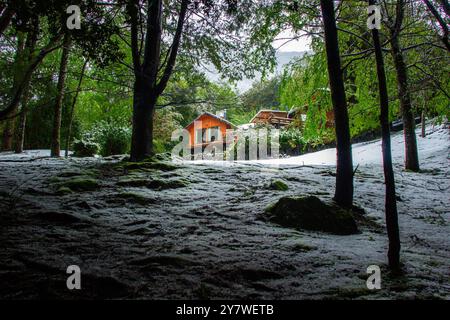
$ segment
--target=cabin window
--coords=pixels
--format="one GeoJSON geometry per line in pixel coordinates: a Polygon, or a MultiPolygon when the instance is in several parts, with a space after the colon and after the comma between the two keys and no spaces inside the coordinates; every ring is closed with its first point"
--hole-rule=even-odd
{"type": "Polygon", "coordinates": [[[197,129],[195,133],[195,141],[197,144],[201,144],[203,142],[204,130],[202,129],[197,129]]]}
{"type": "Polygon", "coordinates": [[[212,142],[215,141],[220,140],[219,133],[219,128],[220,127],[216,126],[208,129],[207,134],[207,140],[208,142],[212,142]]]}

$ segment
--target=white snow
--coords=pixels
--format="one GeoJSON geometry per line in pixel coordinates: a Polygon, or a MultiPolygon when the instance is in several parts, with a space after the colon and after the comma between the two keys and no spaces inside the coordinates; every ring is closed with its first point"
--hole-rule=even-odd
{"type": "MultiPolygon", "coordinates": [[[[420,137],[420,127],[416,129],[416,134],[420,159],[426,166],[427,159],[431,156],[438,156],[440,162],[445,155],[439,156],[435,151],[442,152],[442,145],[450,147],[449,132],[445,125],[428,125],[425,138],[420,137]]],[[[320,151],[292,157],[272,159],[241,161],[234,162],[234,164],[241,163],[249,164],[252,163],[266,165],[319,165],[334,166],[336,163],[336,148],[330,148],[320,151]]],[[[353,165],[382,165],[381,141],[378,139],[373,141],[354,144],[352,146],[353,165]]],[[[404,160],[404,137],[402,132],[395,132],[391,137],[391,145],[393,164],[403,164],[404,160]]],[[[191,163],[207,164],[225,166],[232,164],[228,161],[223,161],[199,160],[191,163]]]]}
{"type": "MultiPolygon", "coordinates": [[[[216,163],[212,161],[190,162],[171,172],[144,171],[131,173],[117,172],[112,174],[104,158],[70,159],[35,159],[50,154],[46,150],[28,151],[23,155],[0,154],[0,261],[0,296],[16,298],[40,297],[36,287],[49,287],[51,297],[67,297],[67,290],[60,292],[48,285],[55,276],[42,270],[57,270],[64,277],[67,265],[76,263],[92,281],[106,279],[128,286],[131,298],[188,299],[309,299],[332,298],[392,299],[427,298],[450,299],[449,267],[450,255],[450,203],[449,128],[429,125],[426,138],[417,137],[422,172],[406,172],[403,167],[403,137],[401,132],[392,134],[392,143],[401,243],[401,257],[406,275],[399,279],[391,278],[386,268],[388,243],[384,221],[384,180],[382,171],[380,140],[353,145],[354,166],[360,165],[354,176],[354,203],[366,211],[365,217],[372,219],[375,226],[360,225],[361,234],[342,236],[285,228],[259,220],[259,216],[267,206],[284,196],[315,195],[325,201],[332,201],[335,185],[335,149],[330,149],[297,157],[273,160],[216,163]],[[92,171],[101,161],[109,169],[95,177],[101,186],[98,190],[59,195],[51,181],[55,179],[72,179],[66,173],[92,171]],[[185,180],[189,185],[178,189],[154,190],[144,187],[122,187],[116,183],[124,178],[144,179],[185,180]],[[369,291],[366,287],[367,267],[374,264],[382,267],[382,290],[369,291]],[[290,189],[276,192],[266,187],[273,178],[285,181],[290,189]],[[125,192],[133,192],[149,200],[145,204],[119,197],[125,192]],[[51,220],[59,215],[78,218],[81,223],[60,223],[51,220]]],[[[92,297],[110,298],[115,296],[93,292],[92,297]]],[[[90,294],[88,285],[81,294],[90,294]]]]}
{"type": "MultiPolygon", "coordinates": [[[[39,158],[50,157],[51,153],[49,149],[35,149],[33,150],[24,150],[24,152],[19,154],[12,152],[0,152],[0,159],[3,160],[25,160],[39,158]]],[[[60,156],[64,158],[65,152],[66,151],[62,150],[60,152],[60,156]]],[[[74,152],[70,151],[69,150],[69,155],[70,155],[74,152]]]]}

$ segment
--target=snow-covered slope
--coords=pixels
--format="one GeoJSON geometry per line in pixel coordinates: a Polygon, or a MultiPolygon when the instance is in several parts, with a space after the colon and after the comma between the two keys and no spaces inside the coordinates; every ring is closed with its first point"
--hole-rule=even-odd
{"type": "MultiPolygon", "coordinates": [[[[430,161],[439,163],[449,165],[450,136],[448,126],[444,125],[430,125],[426,126],[426,138],[420,137],[420,127],[416,129],[419,155],[422,167],[427,167],[430,161]]],[[[336,148],[331,148],[298,156],[276,159],[271,159],[233,162],[211,161],[205,160],[192,162],[195,163],[227,166],[239,164],[255,164],[271,166],[282,165],[293,165],[297,166],[306,165],[317,165],[334,166],[336,163],[336,148]]],[[[353,166],[376,165],[382,165],[381,141],[379,139],[372,141],[352,144],[353,166]]],[[[396,132],[391,135],[391,146],[393,163],[400,165],[404,163],[404,138],[402,132],[396,132]]]]}
{"type": "MultiPolygon", "coordinates": [[[[441,161],[447,158],[448,152],[443,152],[443,146],[450,147],[450,138],[448,129],[443,125],[434,126],[428,125],[425,138],[420,137],[420,128],[416,129],[419,154],[422,161],[425,166],[430,159],[433,161],[441,161]]],[[[336,165],[336,148],[331,148],[324,150],[295,157],[279,159],[263,160],[259,163],[274,164],[307,165],[336,165]]],[[[381,142],[378,138],[377,140],[369,142],[357,143],[352,146],[353,165],[368,165],[373,164],[382,166],[381,142]]],[[[391,145],[393,162],[399,164],[404,163],[404,137],[402,132],[395,132],[391,138],[391,145]]]]}
{"type": "Polygon", "coordinates": [[[343,236],[286,228],[257,219],[268,205],[285,196],[315,195],[325,201],[332,201],[335,186],[333,149],[303,156],[277,160],[277,166],[260,162],[229,163],[221,168],[214,163],[186,163],[171,171],[139,170],[133,172],[113,171],[115,160],[98,158],[36,159],[46,152],[28,153],[21,159],[11,159],[11,154],[0,156],[0,297],[13,299],[34,298],[68,298],[253,299],[312,299],[335,298],[390,299],[427,298],[450,299],[449,267],[450,255],[450,178],[448,128],[429,126],[427,138],[418,138],[422,172],[406,172],[403,168],[403,149],[401,133],[393,135],[393,148],[401,243],[401,258],[406,274],[399,278],[392,278],[386,268],[388,243],[384,223],[384,182],[381,163],[379,141],[354,145],[355,164],[360,164],[354,178],[354,203],[365,210],[364,216],[370,224],[358,224],[360,234],[343,236]],[[55,183],[88,177],[98,182],[98,188],[85,192],[59,193],[55,183]],[[79,264],[83,275],[83,289],[78,294],[65,289],[67,265],[79,264]],[[371,265],[379,265],[382,271],[382,289],[370,291],[366,288],[367,268],[371,265]],[[181,183],[181,188],[153,189],[140,182],[155,180],[181,183]],[[277,191],[267,187],[273,179],[285,181],[289,190],[277,191]],[[133,180],[139,183],[134,186],[124,185],[121,181],[133,180]]]}

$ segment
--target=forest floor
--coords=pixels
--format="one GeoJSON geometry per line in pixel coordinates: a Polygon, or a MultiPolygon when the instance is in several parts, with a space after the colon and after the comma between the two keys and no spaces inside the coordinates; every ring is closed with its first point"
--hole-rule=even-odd
{"type": "Polygon", "coordinates": [[[401,133],[393,134],[393,151],[402,247],[401,254],[404,272],[400,277],[392,277],[386,267],[387,237],[384,225],[384,189],[379,140],[354,145],[354,165],[360,164],[355,175],[355,204],[365,210],[365,220],[372,223],[359,224],[359,234],[339,236],[319,232],[294,230],[263,221],[259,217],[268,205],[286,195],[313,195],[330,202],[334,191],[334,149],[287,159],[234,163],[192,163],[153,165],[141,167],[124,164],[116,158],[51,159],[39,157],[46,152],[28,152],[23,155],[0,153],[0,297],[6,299],[52,298],[223,299],[412,299],[417,298],[450,299],[450,203],[449,129],[443,126],[428,126],[426,139],[418,137],[421,173],[403,171],[403,138],[401,133]],[[81,290],[67,290],[66,285],[66,267],[77,264],[81,269],[81,290]],[[368,290],[366,286],[368,265],[380,265],[382,279],[381,290],[368,290]],[[273,180],[283,180],[290,189],[283,191],[272,190],[268,187],[273,180]]]}

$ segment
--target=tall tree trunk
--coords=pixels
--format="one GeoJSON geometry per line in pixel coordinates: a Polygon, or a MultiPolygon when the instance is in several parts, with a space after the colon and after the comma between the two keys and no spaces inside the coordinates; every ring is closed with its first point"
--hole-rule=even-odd
{"type": "MultiPolygon", "coordinates": [[[[14,72],[12,93],[14,93],[22,80],[22,76],[24,64],[25,52],[25,38],[23,32],[18,32],[18,41],[16,54],[14,64],[14,72]]],[[[7,119],[4,127],[2,139],[2,151],[11,151],[13,147],[13,141],[16,119],[12,117],[7,119]]],[[[15,114],[18,110],[20,102],[20,100],[15,100],[12,106],[11,113],[15,114]]]]}
{"type": "Polygon", "coordinates": [[[159,97],[164,90],[171,75],[175,64],[184,24],[189,0],[182,0],[176,29],[165,66],[158,82],[158,71],[164,67],[160,65],[162,26],[162,0],[155,0],[153,1],[148,1],[148,11],[146,25],[146,30],[144,54],[144,58],[142,64],[140,59],[138,37],[138,13],[139,7],[136,1],[130,1],[127,8],[131,23],[131,46],[135,76],[133,108],[133,126],[130,161],[139,161],[149,156],[153,156],[153,123],[156,103],[159,97]]]}
{"type": "MultiPolygon", "coordinates": [[[[17,123],[15,135],[14,149],[15,153],[21,153],[23,152],[25,132],[27,115],[28,104],[30,93],[31,79],[26,82],[23,92],[23,95],[21,105],[22,105],[20,115],[17,123]]],[[[28,32],[24,51],[24,59],[26,59],[26,65],[32,63],[35,53],[36,44],[38,36],[39,30],[38,23],[38,19],[34,16],[33,23],[34,29],[28,32]]]]}
{"type": "MultiPolygon", "coordinates": [[[[379,37],[379,33],[377,29],[373,29],[372,34],[374,45],[376,61],[379,88],[380,112],[380,118],[382,137],[382,144],[383,164],[385,183],[385,211],[386,223],[389,241],[388,257],[389,267],[393,270],[398,270],[400,267],[400,243],[396,197],[394,173],[392,164],[390,132],[389,125],[389,110],[388,93],[382,49],[379,37]]],[[[376,0],[369,0],[369,5],[374,5],[376,0]]]]}
{"type": "Polygon", "coordinates": [[[66,34],[64,40],[59,72],[57,87],[57,95],[54,108],[54,116],[52,136],[51,151],[51,157],[60,157],[60,133],[61,127],[62,109],[62,105],[64,97],[65,84],[70,48],[70,43],[71,43],[69,35],[66,34]]]}
{"type": "Polygon", "coordinates": [[[320,0],[324,27],[329,79],[335,120],[337,159],[336,182],[336,187],[334,199],[339,205],[346,207],[351,207],[353,200],[353,168],[348,113],[343,77],[341,66],[336,23],[333,1],[325,0],[320,0]]]}
{"type": "Polygon", "coordinates": [[[149,156],[153,155],[153,124],[156,101],[157,98],[145,88],[148,86],[143,85],[144,80],[137,79],[135,85],[135,90],[133,106],[133,126],[131,150],[131,161],[139,161],[149,156]]]}
{"type": "Polygon", "coordinates": [[[15,153],[19,153],[18,154],[23,152],[24,142],[26,124],[29,95],[29,85],[24,91],[24,92],[21,104],[22,104],[22,108],[17,124],[14,145],[14,149],[15,153]]]}
{"type": "Polygon", "coordinates": [[[391,38],[391,51],[396,72],[398,92],[398,94],[402,116],[404,130],[405,150],[405,169],[417,172],[419,169],[419,162],[415,129],[415,121],[412,106],[408,82],[407,69],[404,59],[403,53],[399,44],[398,33],[391,38]]]}
{"type": "Polygon", "coordinates": [[[11,21],[14,14],[14,11],[8,6],[1,12],[0,19],[0,35],[3,34],[3,33],[9,25],[11,21]]]}
{"type": "Polygon", "coordinates": [[[1,150],[4,151],[11,151],[12,149],[14,126],[14,119],[7,119],[3,130],[2,141],[2,146],[1,150]]]}
{"type": "Polygon", "coordinates": [[[69,150],[71,140],[72,128],[75,109],[76,104],[79,92],[80,92],[81,86],[84,76],[86,67],[88,63],[88,59],[87,58],[83,64],[76,91],[72,103],[70,111],[68,128],[67,133],[65,147],[65,156],[67,159],[69,150]]]}
{"type": "Polygon", "coordinates": [[[149,156],[153,156],[153,117],[156,103],[158,96],[156,91],[157,83],[157,79],[160,62],[162,27],[162,0],[156,0],[154,1],[148,1],[148,12],[145,42],[144,57],[144,62],[135,73],[135,77],[133,109],[133,124],[131,150],[130,157],[131,161],[139,161],[149,156]]]}
{"type": "Polygon", "coordinates": [[[421,121],[421,137],[424,138],[426,137],[426,102],[425,100],[424,105],[422,110],[421,121]]]}

